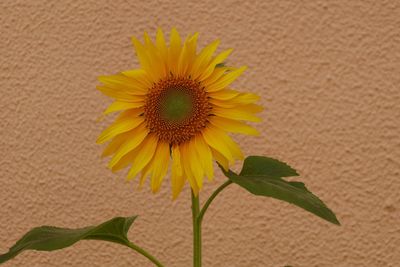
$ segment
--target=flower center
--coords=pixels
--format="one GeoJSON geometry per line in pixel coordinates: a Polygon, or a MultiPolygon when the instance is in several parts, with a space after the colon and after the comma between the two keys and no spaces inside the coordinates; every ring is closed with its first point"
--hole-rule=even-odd
{"type": "Polygon", "coordinates": [[[164,93],[164,96],[161,96],[160,107],[160,114],[163,119],[168,121],[177,123],[182,122],[191,115],[193,108],[193,101],[192,96],[183,90],[179,88],[171,88],[164,93]]]}
{"type": "Polygon", "coordinates": [[[171,76],[161,80],[150,89],[145,102],[144,110],[144,114],[147,127],[150,131],[157,134],[160,140],[163,140],[171,144],[179,144],[188,141],[205,127],[207,123],[207,118],[210,112],[211,106],[208,101],[207,94],[199,82],[187,78],[171,76]]]}

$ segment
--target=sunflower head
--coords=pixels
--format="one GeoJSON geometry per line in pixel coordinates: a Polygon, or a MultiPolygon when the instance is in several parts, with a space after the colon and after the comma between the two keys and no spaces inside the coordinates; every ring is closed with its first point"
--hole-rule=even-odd
{"type": "Polygon", "coordinates": [[[244,93],[230,89],[230,85],[246,68],[227,67],[224,63],[232,50],[227,50],[213,56],[220,41],[214,41],[197,53],[197,33],[187,37],[184,43],[175,28],[171,30],[169,45],[165,41],[163,32],[159,29],[154,41],[145,33],[143,43],[132,37],[132,39],[141,68],[121,72],[115,75],[98,77],[103,84],[97,87],[101,92],[115,100],[103,113],[121,112],[114,123],[104,130],[96,141],[101,144],[109,141],[102,156],[112,156],[108,166],[115,171],[131,166],[127,176],[129,180],[140,174],[140,185],[144,183],[147,177],[151,177],[151,189],[157,193],[170,165],[173,198],[178,196],[187,180],[196,196],[202,187],[205,175],[211,180],[214,176],[213,161],[216,160],[226,171],[235,159],[243,159],[240,149],[227,133],[232,132],[253,135],[258,135],[257,131],[244,121],[256,122],[260,120],[256,115],[263,108],[253,103],[258,100],[258,96],[250,93],[244,93]]]}

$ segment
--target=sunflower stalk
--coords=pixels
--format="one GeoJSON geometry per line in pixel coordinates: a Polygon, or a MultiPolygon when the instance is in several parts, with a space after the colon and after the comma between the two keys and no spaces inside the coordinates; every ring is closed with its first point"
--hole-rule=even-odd
{"type": "Polygon", "coordinates": [[[201,255],[202,257],[201,250],[201,220],[199,220],[200,207],[199,200],[199,196],[196,196],[193,191],[191,191],[192,207],[193,229],[193,266],[196,267],[201,267],[201,255]]]}
{"type": "Polygon", "coordinates": [[[193,267],[201,267],[202,252],[201,237],[201,231],[202,221],[205,213],[212,202],[219,193],[229,185],[233,182],[228,180],[213,192],[213,193],[208,199],[200,211],[199,196],[195,196],[195,194],[191,190],[192,202],[192,206],[193,228],[193,267]]]}

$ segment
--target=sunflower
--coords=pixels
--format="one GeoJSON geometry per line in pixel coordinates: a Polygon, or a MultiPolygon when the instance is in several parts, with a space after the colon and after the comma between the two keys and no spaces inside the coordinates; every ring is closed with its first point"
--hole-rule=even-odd
{"type": "Polygon", "coordinates": [[[214,177],[213,162],[214,158],[226,171],[236,159],[244,159],[239,147],[226,132],[258,135],[257,130],[242,121],[258,122],[260,119],[255,114],[263,109],[254,103],[260,98],[255,94],[238,92],[228,87],[247,67],[230,67],[223,64],[233,49],[227,50],[213,56],[219,44],[218,39],[196,53],[198,33],[187,37],[183,43],[176,29],[171,29],[169,46],[167,46],[163,32],[159,28],[154,43],[145,32],[143,44],[135,38],[132,39],[141,68],[125,71],[114,75],[98,77],[103,85],[97,87],[101,92],[115,100],[103,113],[120,112],[115,121],[96,139],[99,144],[109,142],[102,156],[112,156],[108,166],[113,172],[131,166],[127,176],[128,180],[140,175],[140,186],[144,183],[147,177],[151,177],[151,186],[153,193],[158,191],[170,165],[173,198],[178,197],[187,179],[195,195],[201,190],[205,175],[210,180],[214,177]]]}

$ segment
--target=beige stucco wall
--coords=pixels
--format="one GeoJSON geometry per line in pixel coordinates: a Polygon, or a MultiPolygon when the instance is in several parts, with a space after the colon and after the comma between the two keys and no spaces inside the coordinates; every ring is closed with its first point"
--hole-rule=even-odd
{"type": "MultiPolygon", "coordinates": [[[[99,123],[95,120],[111,101],[95,90],[97,76],[139,66],[129,40],[131,35],[141,36],[145,29],[153,35],[158,25],[167,30],[174,26],[184,35],[199,31],[201,46],[219,37],[222,42],[220,49],[236,48],[228,63],[237,65],[246,64],[250,69],[235,83],[236,87],[260,94],[266,109],[262,114],[264,121],[257,126],[262,132],[261,137],[236,137],[246,154],[268,155],[287,161],[299,170],[302,180],[334,210],[342,223],[341,227],[334,226],[296,207],[271,199],[253,197],[237,186],[231,186],[211,206],[204,222],[204,266],[241,267],[283,266],[289,264],[298,267],[399,266],[400,262],[400,120],[400,2],[395,0],[379,1],[211,1],[55,1],[1,0],[0,8],[0,252],[4,252],[25,232],[34,226],[46,224],[75,227],[98,223],[115,216],[141,215],[128,235],[132,239],[158,256],[167,266],[186,267],[191,265],[191,228],[189,191],[187,187],[177,202],[171,202],[168,177],[159,195],[152,195],[147,187],[140,191],[135,190],[136,183],[125,183],[124,173],[112,174],[99,156],[103,147],[94,144],[96,137],[110,120],[99,123]]],[[[3,266],[151,266],[147,260],[118,245],[87,240],[65,250],[50,253],[26,252],[3,266]]],[[[203,199],[225,179],[219,174],[215,182],[206,184],[203,199]]]]}

